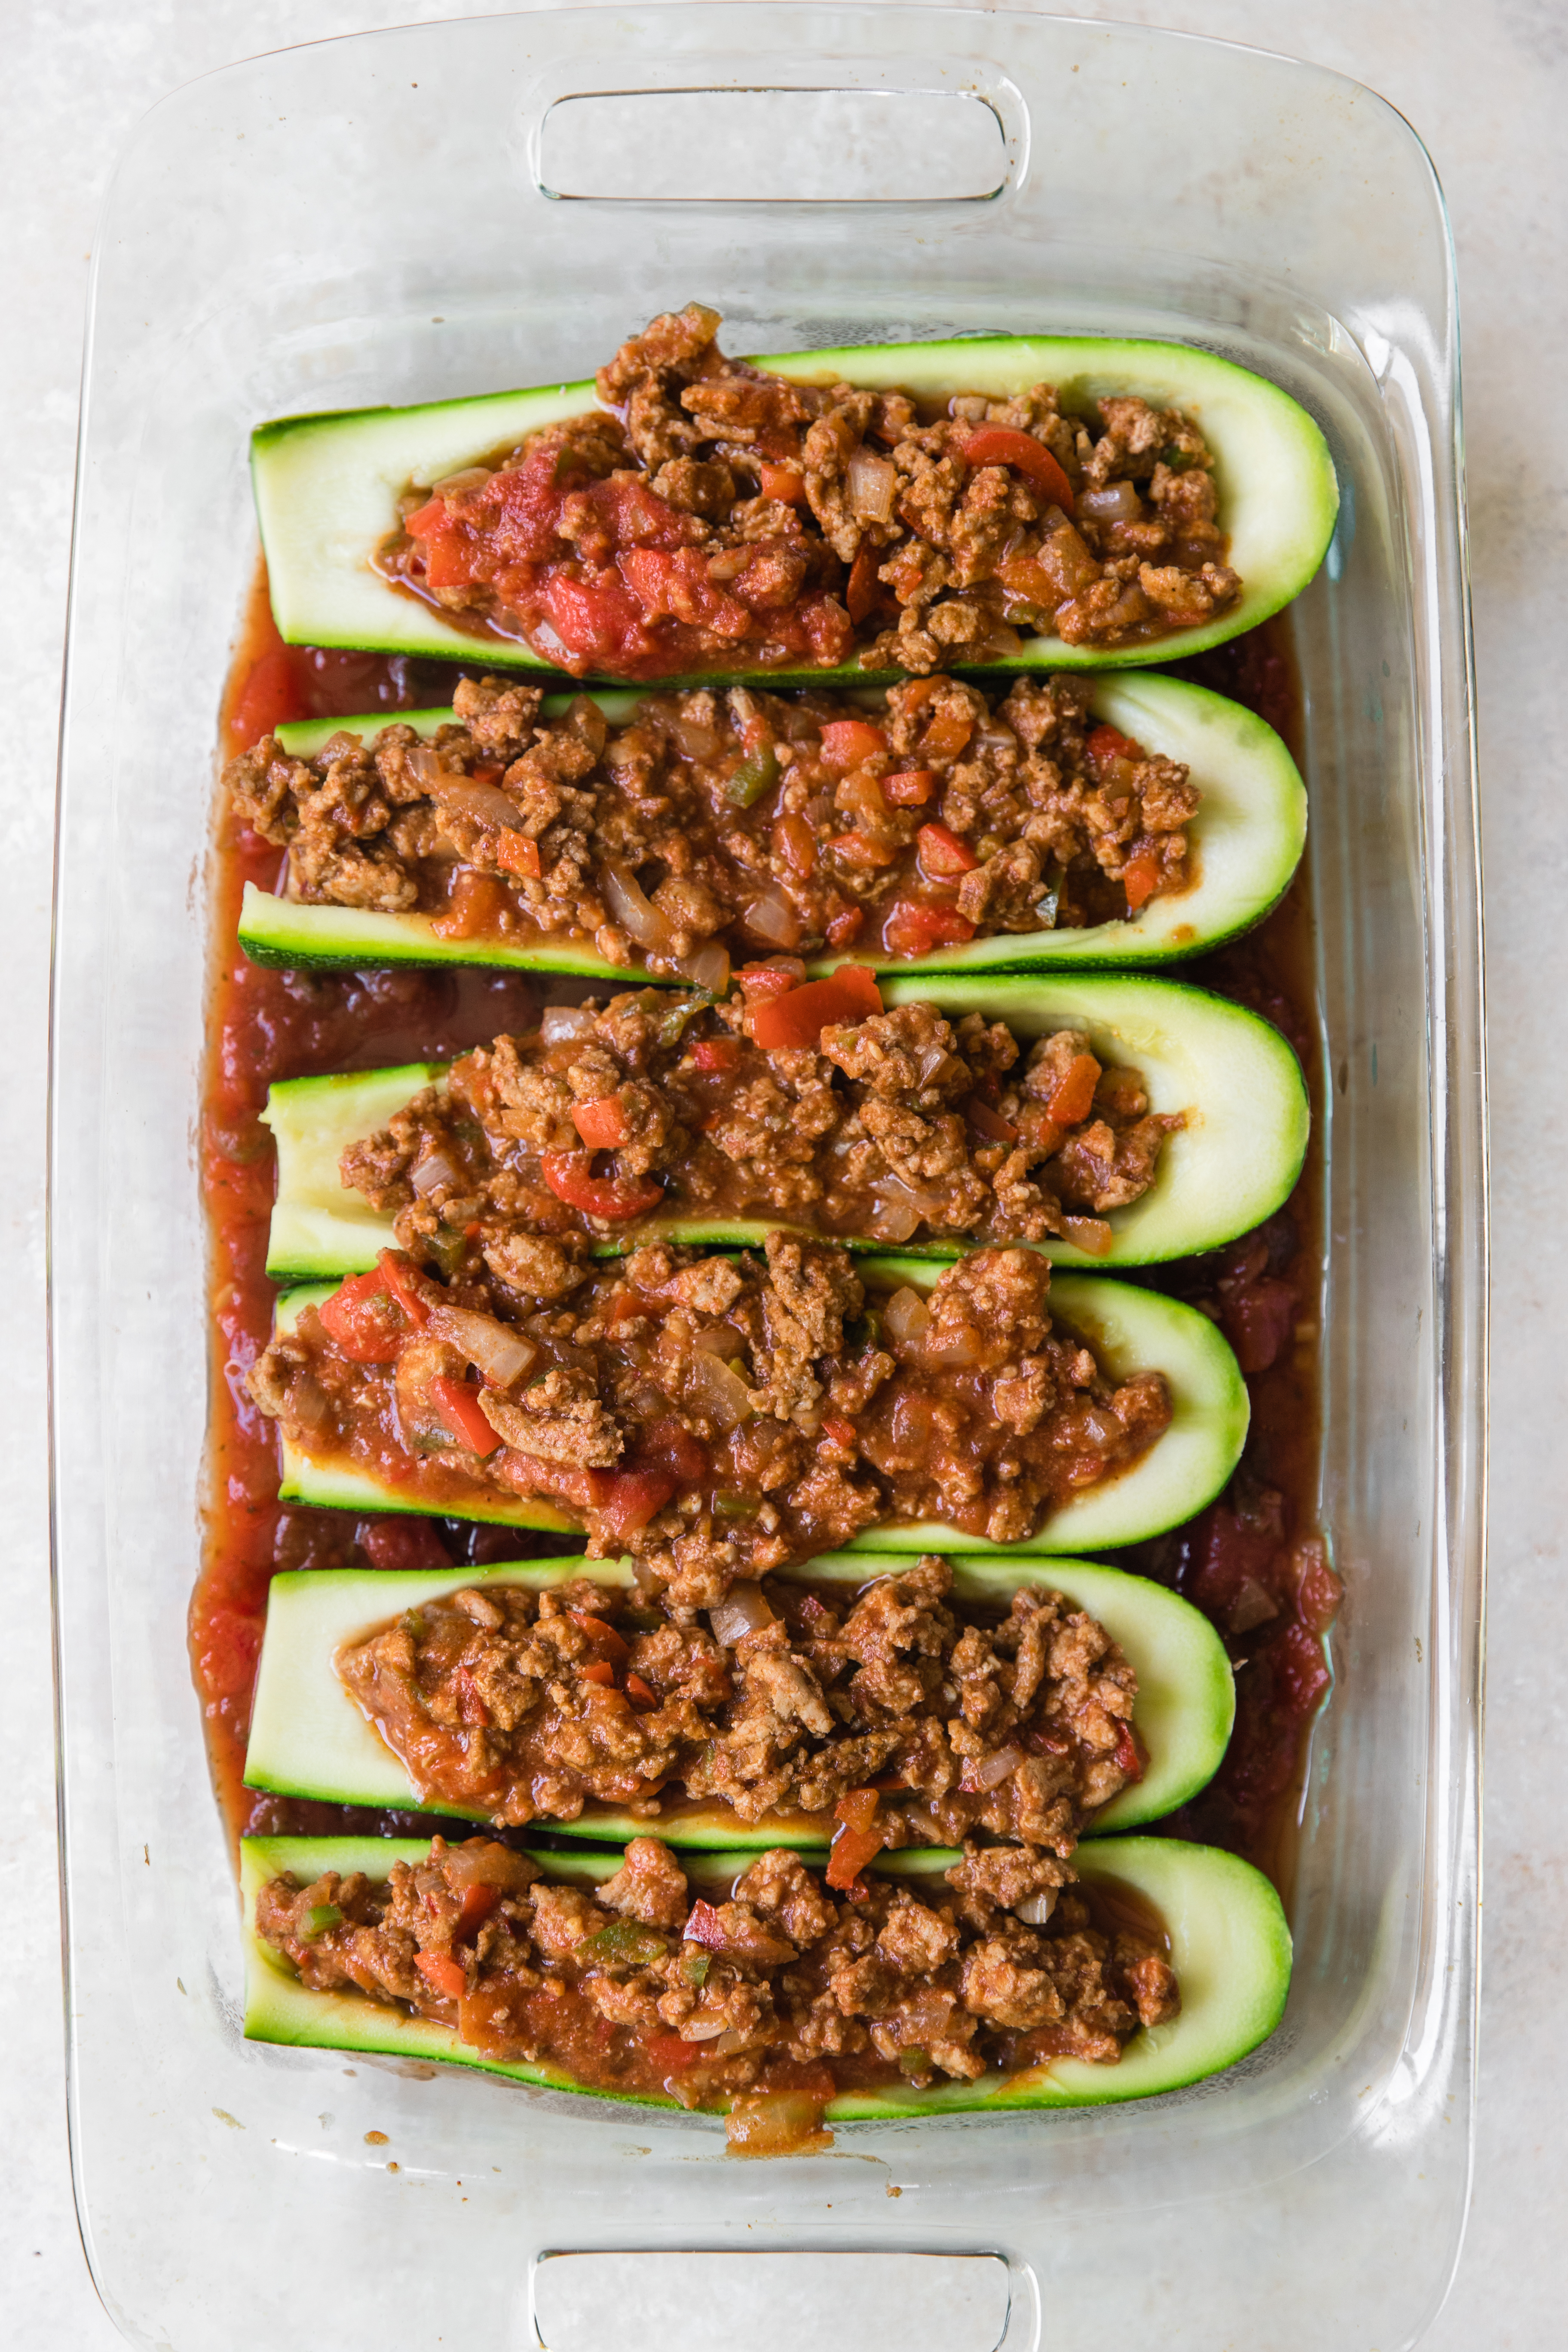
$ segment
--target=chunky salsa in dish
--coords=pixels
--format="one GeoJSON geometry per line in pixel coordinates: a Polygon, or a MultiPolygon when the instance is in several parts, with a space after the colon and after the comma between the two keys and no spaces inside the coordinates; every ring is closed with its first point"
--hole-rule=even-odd
{"type": "Polygon", "coordinates": [[[384,1885],[331,1871],[306,1885],[287,1872],[262,1885],[255,1903],[256,1933],[311,1990],[356,1991],[450,2027],[463,2042],[489,2058],[553,2062],[582,2085],[730,2109],[730,2145],[745,2153],[799,2153],[828,2146],[821,2112],[839,2092],[886,2084],[919,2087],[1036,2068],[1065,2056],[1113,2066],[1134,2033],[1177,2019],[1182,1999],[1161,1923],[1146,1906],[1085,1885],[1056,1856],[1017,1846],[970,1847],[944,1870],[905,1882],[873,1876],[835,1888],[787,1849],[763,1851],[735,1881],[695,1894],[676,1854],[651,1836],[632,1840],[616,1874],[591,1890],[548,1875],[542,1861],[484,1838],[452,1845],[436,1835],[424,1861],[393,1863],[384,1885]]]}
{"type": "Polygon", "coordinates": [[[929,1556],[851,1594],[775,1579],[734,1585],[708,1623],[581,1578],[536,1592],[521,1584],[464,1589],[420,1604],[341,1648],[336,1675],[405,1767],[423,1805],[485,1812],[498,1828],[577,1818],[592,1800],[657,1820],[663,1797],[718,1801],[747,1825],[778,1812],[837,1817],[842,1831],[826,1869],[829,1885],[847,1886],[878,1852],[914,1843],[952,1845],[981,1832],[1069,1855],[1087,1820],[1144,1771],[1131,1721],[1137,1678],[1128,1660],[1096,1619],[1048,1588],[1022,1587],[1005,1611],[954,1600],[949,1563],[929,1556]]]}
{"type": "Polygon", "coordinates": [[[558,718],[542,717],[542,690],[490,678],[458,683],[451,719],[426,740],[395,719],[369,740],[344,731],[303,759],[267,734],[227,766],[226,785],[240,820],[289,856],[283,895],[294,903],[432,916],[438,938],[590,950],[606,963],[721,989],[732,961],[760,951],[858,948],[904,959],[994,934],[1023,934],[1122,919],[1190,883],[1187,824],[1200,803],[1186,767],[1090,719],[1089,685],[1059,675],[1019,679],[1003,698],[947,677],[913,679],[865,705],[815,692],[789,698],[744,687],[650,694],[614,723],[588,696],[558,718]]]}
{"type": "Polygon", "coordinates": [[[742,971],[740,992],[722,1002],[653,990],[544,1011],[540,1029],[472,1052],[341,1158],[342,1181],[394,1220],[399,1247],[449,1276],[479,1260],[504,1276],[509,1248],[521,1234],[615,1234],[651,1214],[720,1221],[765,1217],[897,1246],[914,1238],[1040,1242],[1061,1235],[1094,1257],[1111,1246],[1107,1213],[1139,1200],[1153,1181],[1162,1145],[1183,1114],[1152,1112],[1140,1072],[1099,1062],[1083,1033],[1058,1028],[1023,1046],[1005,1022],[970,1013],[951,1022],[930,1002],[882,1009],[875,982],[860,966],[813,983],[787,959],[742,971]]]}
{"type": "Polygon", "coordinates": [[[693,303],[626,342],[596,377],[603,409],[550,425],[401,499],[402,522],[374,559],[383,577],[479,634],[525,643],[539,658],[566,671],[642,680],[735,668],[830,668],[850,662],[920,674],[1016,656],[1024,634],[1114,650],[1140,646],[1224,614],[1242,593],[1218,521],[1210,449],[1192,419],[1131,396],[1100,398],[1086,417],[1064,414],[1047,383],[1002,399],[961,392],[939,404],[896,391],[806,386],[721,354],[717,313],[693,303]]]}
{"type": "Polygon", "coordinates": [[[905,1286],[868,1310],[865,1286],[844,1248],[773,1231],[760,1255],[722,1257],[654,1244],[611,1265],[588,1259],[579,1240],[518,1234],[496,1270],[440,1284],[395,1252],[301,1314],[258,1358],[247,1377],[251,1397],[310,1460],[373,1475],[410,1502],[458,1514],[499,1498],[541,1496],[570,1510],[595,1557],[631,1553],[648,1583],[686,1609],[721,1601],[734,1580],[835,1549],[874,1524],[936,1520],[995,1543],[1027,1537],[1053,1507],[1137,1462],[1171,1422],[1165,1375],[1151,1369],[1113,1382],[1081,1341],[1051,1328],[1048,1263],[1029,1248],[980,1250],[943,1270],[927,1299],[905,1286]]]}

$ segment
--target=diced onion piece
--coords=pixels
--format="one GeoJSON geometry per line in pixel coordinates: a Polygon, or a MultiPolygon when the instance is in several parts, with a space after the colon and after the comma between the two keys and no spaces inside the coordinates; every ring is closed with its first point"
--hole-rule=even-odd
{"type": "Polygon", "coordinates": [[[458,1181],[458,1172],[450,1159],[443,1152],[437,1150],[430,1153],[416,1164],[411,1174],[410,1182],[415,1193],[423,1199],[439,1187],[456,1185],[458,1181]]]}
{"type": "Polygon", "coordinates": [[[710,942],[685,960],[680,967],[684,975],[697,986],[717,995],[724,994],[729,983],[731,966],[729,954],[723,947],[710,942]]]}
{"type": "Polygon", "coordinates": [[[679,2038],[685,2042],[695,2043],[715,2040],[727,2032],[722,2016],[707,2018],[693,2014],[679,2028],[679,2038]]]}
{"type": "Polygon", "coordinates": [[[1138,519],[1142,502],[1135,483],[1123,479],[1107,485],[1102,488],[1079,491],[1076,500],[1077,512],[1103,522],[1133,521],[1138,519]]]}
{"type": "Polygon", "coordinates": [[[909,1189],[895,1178],[889,1178],[874,1189],[875,1206],[867,1220],[869,1235],[876,1240],[892,1243],[901,1243],[910,1238],[921,1221],[922,1212],[909,1189]]]}
{"type": "Polygon", "coordinates": [[[408,772],[426,792],[432,791],[438,783],[450,780],[450,772],[447,770],[437,751],[432,746],[426,744],[413,744],[405,749],[405,763],[408,772]]]}
{"type": "Polygon", "coordinates": [[[791,902],[776,886],[768,884],[744,909],[743,919],[746,929],[755,936],[779,947],[791,950],[799,942],[802,929],[800,919],[791,902]]]}
{"type": "Polygon", "coordinates": [[[426,786],[443,813],[466,816],[480,826],[493,830],[521,831],[521,815],[514,803],[496,786],[468,777],[442,774],[426,786]]]}
{"type": "Polygon", "coordinates": [[[542,1041],[548,1045],[587,1037],[594,1031],[595,1016],[589,1009],[580,1006],[550,1006],[542,1013],[541,1023],[542,1041]]]}
{"type": "Polygon", "coordinates": [[[746,1382],[718,1355],[695,1350],[688,1360],[683,1396],[688,1410],[708,1418],[725,1430],[735,1427],[753,1414],[746,1382]]]}
{"type": "Polygon", "coordinates": [[[742,1580],[733,1585],[724,1600],[709,1610],[710,1625],[715,1641],[722,1647],[732,1647],[747,1634],[775,1622],[772,1611],[757,1582],[742,1580]]]}
{"type": "Polygon", "coordinates": [[[947,1368],[960,1370],[971,1368],[981,1361],[984,1350],[981,1334],[971,1326],[962,1324],[942,1329],[935,1340],[928,1339],[925,1351],[928,1360],[947,1368]]]}
{"type": "Polygon", "coordinates": [[[924,1302],[912,1287],[906,1286],[892,1294],[882,1312],[883,1330],[899,1345],[918,1345],[924,1337],[931,1321],[930,1312],[924,1302]]]}
{"type": "Polygon", "coordinates": [[[1080,1425],[1085,1434],[1097,1445],[1108,1447],[1114,1445],[1124,1433],[1122,1425],[1114,1413],[1107,1408],[1091,1404],[1084,1409],[1080,1418],[1080,1425]]]}
{"type": "Polygon", "coordinates": [[[441,1306],[432,1308],[427,1328],[430,1333],[452,1345],[498,1387],[509,1388],[532,1366],[541,1352],[534,1343],[494,1317],[470,1310],[441,1306]]]}
{"type": "Polygon", "coordinates": [[[850,457],[847,468],[848,500],[853,513],[861,521],[887,522],[892,519],[899,478],[896,467],[889,460],[877,456],[861,445],[850,457]]]}
{"type": "Polygon", "coordinates": [[[714,756],[720,747],[720,737],[712,727],[707,723],[678,713],[669,719],[670,729],[683,754],[692,760],[706,760],[714,756]]]}
{"type": "Polygon", "coordinates": [[[430,496],[447,498],[458,493],[480,488],[493,478],[492,468],[475,464],[444,478],[433,486],[430,496]]]}
{"type": "Polygon", "coordinates": [[[604,866],[605,892],[616,921],[643,948],[657,951],[668,946],[672,933],[668,919],[647,898],[630,869],[622,864],[607,861],[604,866]]]}
{"type": "Polygon", "coordinates": [[[965,1793],[979,1793],[992,1790],[1011,1775],[1025,1759],[1023,1752],[1017,1746],[1009,1743],[984,1759],[971,1759],[964,1768],[960,1786],[965,1793]]]}
{"type": "Polygon", "coordinates": [[[1054,1889],[1042,1889],[1026,1896],[1013,1906],[1015,1916],[1027,1925],[1040,1927],[1047,1923],[1055,1907],[1057,1898],[1054,1889]]]}

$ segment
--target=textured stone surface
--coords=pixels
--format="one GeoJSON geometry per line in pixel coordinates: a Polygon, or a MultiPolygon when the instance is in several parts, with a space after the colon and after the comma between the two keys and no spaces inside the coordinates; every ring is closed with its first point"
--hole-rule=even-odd
{"type": "MultiPolygon", "coordinates": [[[[1487,1952],[1477,2194],[1468,2242],[1450,2304],[1426,2339],[1431,2352],[1555,2352],[1568,2268],[1561,2216],[1567,2062],[1554,2016],[1568,1950],[1564,1829],[1542,1760],[1562,1753],[1565,1703],[1542,1665],[1568,1648],[1560,1471],[1563,1384],[1555,1318],[1568,1307],[1568,1268],[1550,1171],[1568,1112],[1542,1083],[1550,1013],[1568,994],[1568,846],[1553,729],[1563,723],[1558,648],[1568,616],[1568,491],[1563,479],[1568,341],[1562,295],[1568,197],[1568,16],[1554,0],[1119,0],[1078,14],[1148,21],[1289,51],[1363,79],[1401,108],[1427,141],[1452,208],[1461,275],[1486,836],[1492,874],[1490,975],[1496,1287],[1487,1952]],[[1528,1093],[1540,1145],[1519,1147],[1528,1093]]],[[[170,87],[259,48],[455,13],[451,0],[274,1],[262,15],[235,0],[14,0],[6,10],[5,237],[0,243],[0,412],[8,419],[8,558],[0,577],[9,702],[7,757],[0,772],[0,927],[13,1044],[4,1134],[8,1304],[0,1479],[6,1690],[0,1727],[5,1807],[0,1848],[7,1935],[0,1988],[0,2295],[15,2352],[93,2352],[120,2339],[94,2299],[72,2220],[61,2086],[49,1696],[42,1310],[44,1080],[51,779],[68,537],[80,326],[93,223],[116,149],[137,117],[170,87]]]]}

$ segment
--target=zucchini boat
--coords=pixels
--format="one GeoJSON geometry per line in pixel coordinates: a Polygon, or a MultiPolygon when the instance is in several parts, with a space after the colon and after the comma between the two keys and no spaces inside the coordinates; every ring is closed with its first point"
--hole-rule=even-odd
{"type": "MultiPolygon", "coordinates": [[[[1249,1420],[1248,1392],[1229,1346],[1217,1328],[1197,1310],[1153,1290],[1069,1273],[1052,1278],[1051,1314],[1089,1346],[1110,1378],[1123,1382],[1140,1370],[1159,1370],[1166,1378],[1172,1406],[1171,1423],[1130,1468],[1073,1496],[1029,1538],[1007,1546],[963,1536],[964,1550],[1008,1559],[1036,1554],[1087,1555],[1152,1538],[1192,1517],[1221,1491],[1239,1460],[1249,1420]]],[[[280,1433],[280,1499],[363,1513],[440,1512],[427,1497],[363,1470],[345,1458],[313,1456],[280,1433]]],[[[580,1532],[578,1523],[556,1507],[534,1497],[477,1496],[452,1515],[469,1520],[560,1532],[580,1532]]],[[[958,1530],[938,1521],[870,1528],[847,1549],[857,1553],[943,1553],[959,1540],[958,1530]]],[[[891,1256],[867,1258],[858,1269],[868,1291],[931,1290],[942,1268],[934,1261],[891,1256]]],[[[281,1295],[276,1308],[276,1331],[289,1332],[305,1307],[331,1297],[332,1285],[306,1285],[281,1295]]]]}
{"type": "MultiPolygon", "coordinates": [[[[1163,1143],[1153,1184],[1137,1202],[1105,1214],[1113,1236],[1109,1253],[1094,1259],[1063,1236],[1038,1244],[1054,1262],[1080,1268],[1152,1264],[1210,1250],[1260,1224],[1285,1200],[1300,1173],[1309,1134],[1309,1103],[1300,1067],[1286,1040],[1260,1017],[1206,992],[1133,976],[884,982],[886,1006],[929,1001],[955,1023],[969,1013],[1004,1023],[1024,1042],[1063,1028],[1083,1032],[1101,1066],[1130,1065],[1142,1074],[1152,1112],[1184,1115],[1185,1124],[1163,1143]]],[[[278,1192],[270,1229],[267,1271],[274,1280],[300,1280],[367,1271],[395,1241],[393,1223],[340,1181],[339,1159],[348,1146],[376,1132],[414,1096],[444,1077],[444,1065],[422,1063],[384,1070],[297,1079],[272,1086],[264,1114],[278,1150],[278,1192]]],[[[706,1246],[756,1246],[778,1219],[653,1216],[602,1247],[607,1255],[652,1237],[706,1246]]],[[[904,1254],[948,1258],[966,1244],[955,1236],[904,1254]]],[[[873,1251],[887,1244],[849,1235],[847,1246],[873,1251]]]]}
{"type": "MultiPolygon", "coordinates": [[[[1185,681],[1152,675],[1096,678],[1089,699],[1092,716],[1154,752],[1186,765],[1203,797],[1186,829],[1194,879],[1182,891],[1155,895],[1135,916],[1075,929],[995,934],[902,961],[871,950],[852,959],[900,978],[1018,969],[1167,963],[1212,949],[1252,928],[1279,902],[1295,874],[1306,842],[1307,802],[1303,782],[1283,740],[1266,722],[1233,700],[1185,681]]],[[[584,946],[516,945],[493,937],[450,940],[437,936],[429,915],[295,903],[246,885],[238,941],[252,961],[276,966],[326,969],[434,963],[504,967],[627,984],[689,984],[613,965],[584,946]]],[[[431,736],[456,715],[444,709],[285,725],[278,740],[296,757],[310,757],[337,730],[371,735],[395,719],[431,736]]],[[[623,718],[634,697],[594,697],[613,719],[623,718]]],[[[822,976],[847,958],[834,951],[808,964],[812,976],[822,976]]]]}
{"type": "MultiPolygon", "coordinates": [[[[990,337],[758,355],[751,363],[802,384],[903,390],[923,402],[942,402],[964,392],[1003,399],[1046,382],[1056,386],[1063,411],[1087,413],[1100,398],[1128,394],[1183,413],[1202,431],[1213,457],[1220,522],[1243,593],[1224,614],[1149,643],[1109,648],[1069,646],[1052,635],[1031,637],[990,673],[1047,668],[1116,669],[1184,658],[1251,628],[1292,599],[1316,573],[1334,530],[1339,497],[1331,457],[1319,427],[1297,403],[1272,383],[1213,354],[1183,344],[1096,338],[990,337]]],[[[410,486],[426,488],[545,427],[600,408],[593,381],[452,401],[283,418],[261,425],[251,437],[252,477],[275,619],[286,642],[460,660],[540,673],[549,667],[523,643],[468,633],[418,597],[397,591],[372,569],[372,556],[400,522],[399,497],[410,486]]],[[[863,684],[868,674],[853,664],[811,671],[716,669],[704,679],[762,677],[768,683],[863,684]]]]}
{"type": "MultiPolygon", "coordinates": [[[[1181,2011],[1173,2021],[1135,2032],[1115,2065],[1063,2058],[1026,2071],[937,2085],[842,2093],[826,2105],[827,2124],[1101,2105],[1175,2091],[1226,2070],[1264,2042],[1281,2021],[1289,1988],[1292,1945],[1279,1897],[1263,1874],[1231,1853],[1169,1838],[1111,1838],[1078,1849],[1073,1867],[1087,1885],[1125,1891],[1157,1914],[1169,1938],[1169,1958],[1180,1989],[1181,2011]]],[[[310,1990],[254,1930],[255,1906],[260,1889],[284,1871],[308,1884],[330,1869],[384,1882],[394,1862],[424,1860],[427,1841],[271,1837],[240,1842],[245,1981],[244,2033],[248,2041],[412,2060],[448,2062],[550,2089],[676,2111],[673,2098],[587,2086],[552,2064],[489,2059],[444,2025],[354,1993],[310,1990]]],[[[621,1866],[621,1853],[539,1853],[532,1856],[552,1878],[587,1885],[602,1884],[621,1866]]],[[[961,1858],[952,1852],[928,1850],[881,1858],[871,1869],[916,1883],[938,1877],[961,1858]]],[[[721,1884],[742,1874],[756,1858],[752,1850],[712,1854],[703,1872],[721,1884]]]]}
{"type": "MultiPolygon", "coordinates": [[[[420,1798],[400,1759],[365,1717],[333,1668],[337,1651],[405,1612],[454,1591],[511,1584],[543,1591],[578,1578],[627,1590],[635,1581],[629,1563],[572,1559],[443,1571],[314,1570],[281,1574],[271,1581],[244,1772],[247,1787],[325,1801],[489,1819],[482,1810],[420,1798]]],[[[1095,1815],[1086,1835],[1131,1829],[1173,1811],[1207,1783],[1223,1758],[1234,1717],[1234,1681],[1224,1646],[1206,1617],[1163,1585],[1078,1559],[1010,1564],[954,1557],[952,1599],[1005,1606],[1020,1584],[1058,1591],[1105,1626],[1136,1672],[1138,1687],[1132,1721],[1147,1757],[1145,1771],[1095,1815]]],[[[675,1847],[808,1846],[832,1837],[829,1816],[775,1812],[758,1824],[743,1824],[720,1801],[676,1802],[651,1819],[591,1800],[575,1820],[539,1823],[568,1836],[604,1842],[655,1833],[675,1847]]],[[[837,1553],[780,1572],[782,1580],[858,1588],[909,1563],[837,1553]]]]}

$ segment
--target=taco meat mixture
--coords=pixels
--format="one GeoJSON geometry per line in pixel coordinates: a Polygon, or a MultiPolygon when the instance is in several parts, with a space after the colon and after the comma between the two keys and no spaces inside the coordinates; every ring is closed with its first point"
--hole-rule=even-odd
{"type": "Polygon", "coordinates": [[[429,916],[443,940],[481,938],[589,950],[610,962],[722,992],[731,965],[750,954],[857,949],[903,960],[981,938],[1128,919],[1156,897],[1183,892],[1194,878],[1185,829],[1200,803],[1185,768],[1090,718],[1085,681],[1035,674],[997,697],[945,676],[913,678],[862,703],[811,691],[792,699],[743,688],[651,694],[614,724],[587,696],[544,718],[540,688],[466,677],[453,690],[455,719],[426,740],[395,719],[370,740],[341,730],[310,759],[294,758],[267,733],[228,764],[225,781],[237,816],[265,842],[288,852],[282,894],[296,902],[429,916]]]}
{"type": "Polygon", "coordinates": [[[1001,399],[961,393],[939,409],[900,392],[804,386],[724,357],[716,347],[719,314],[695,304],[657,319],[597,373],[602,410],[566,420],[402,499],[402,524],[376,555],[382,575],[477,633],[524,642],[542,661],[573,673],[640,680],[736,668],[896,667],[915,674],[1015,656],[1024,637],[1048,633],[1070,646],[1136,648],[1226,612],[1241,592],[1218,521],[1210,452],[1193,422],[1133,397],[1106,397],[1085,417],[1063,413],[1049,384],[1001,399]]]}
{"type": "Polygon", "coordinates": [[[519,1236],[631,1234],[647,1217],[775,1220],[889,1244],[957,1237],[1037,1243],[1060,1235],[1096,1257],[1112,1244],[1107,1213],[1136,1202],[1152,1183],[1161,1146],[1182,1115],[1152,1113],[1138,1070],[1100,1065],[1083,1033],[1058,1029],[1023,1045],[1004,1023],[971,1013],[951,1022],[928,1002],[887,1010],[864,968],[845,965],[831,980],[802,985],[799,969],[776,961],[743,971],[741,992],[722,1002],[653,989],[544,1012],[540,1029],[472,1052],[341,1159],[342,1181],[394,1220],[399,1248],[448,1276],[504,1265],[519,1236]]]}
{"type": "Polygon", "coordinates": [[[426,1602],[339,1652],[336,1673],[378,1733],[405,1765],[424,1805],[487,1814],[498,1828],[578,1818],[595,1801],[655,1821],[672,1800],[726,1803],[745,1824],[777,1815],[811,1816],[825,1840],[837,1819],[854,1827],[852,1866],[828,1870],[829,1884],[848,1884],[875,1852],[913,1843],[954,1845],[975,1831],[1069,1855],[1087,1819],[1144,1769],[1130,1722],[1137,1689],[1131,1666],[1096,1620],[1047,1589],[1021,1587],[1005,1611],[954,1602],[948,1563],[927,1556],[901,1573],[878,1576],[871,1559],[861,1592],[776,1580],[736,1586],[702,1625],[651,1606],[647,1596],[577,1578],[539,1591],[498,1581],[426,1602]]]}
{"type": "Polygon", "coordinates": [[[655,1244],[609,1265],[586,1258],[581,1240],[521,1234],[488,1251],[482,1277],[441,1285],[391,1251],[374,1273],[352,1278],[266,1348],[247,1375],[250,1396],[312,1460],[370,1471],[436,1511],[468,1512],[520,1496],[543,1497],[585,1531],[590,1556],[633,1555],[643,1580],[679,1611],[711,1607],[735,1580],[837,1549],[868,1526],[932,1519],[994,1542],[1016,1541],[1074,1493],[1136,1462],[1171,1421],[1164,1375],[1146,1370],[1113,1385],[1081,1342],[1051,1328],[1048,1262],[1029,1248],[980,1250],[944,1269],[927,1298],[907,1286],[871,1299],[845,1249],[773,1231],[760,1255],[709,1256],[655,1244]]]}
{"type": "Polygon", "coordinates": [[[616,1874],[594,1888],[548,1876],[531,1857],[483,1838],[451,1846],[437,1836],[425,1861],[394,1863],[386,1885],[331,1873],[304,1887],[287,1873],[263,1886],[256,1906],[258,1933],[315,1990],[352,1990],[445,2024],[482,2056],[564,2070],[577,2082],[631,2094],[668,2094],[690,2108],[731,2102],[729,2140],[742,2153],[798,2152],[829,2143],[815,2126],[836,2093],[1020,2072],[1064,2057],[1112,2064],[1131,2034],[1178,2014],[1179,1990],[1157,1931],[1096,1899],[1059,1861],[1019,1848],[971,1849],[949,1870],[896,1883],[878,1877],[837,1894],[787,1849],[763,1852],[737,1881],[696,1895],[671,1849],[649,1837],[632,1841],[616,1874]]]}

